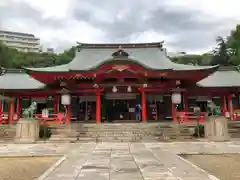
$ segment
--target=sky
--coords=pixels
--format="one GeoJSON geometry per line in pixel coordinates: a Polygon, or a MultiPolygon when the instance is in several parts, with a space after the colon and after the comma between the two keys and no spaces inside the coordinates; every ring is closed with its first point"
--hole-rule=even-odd
{"type": "Polygon", "coordinates": [[[120,43],[157,42],[164,41],[164,46],[168,51],[173,52],[201,53],[209,51],[215,46],[216,35],[226,37],[236,26],[240,21],[240,0],[0,0],[0,29],[30,33],[40,38],[41,44],[45,47],[54,48],[58,53],[76,44],[76,42],[89,43],[120,43]]]}

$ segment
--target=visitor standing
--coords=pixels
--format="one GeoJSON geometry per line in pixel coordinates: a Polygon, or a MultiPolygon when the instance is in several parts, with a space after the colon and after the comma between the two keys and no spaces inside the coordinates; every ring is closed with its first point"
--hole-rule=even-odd
{"type": "Polygon", "coordinates": [[[136,119],[137,121],[141,121],[141,111],[142,109],[140,104],[137,104],[135,109],[136,119]]]}

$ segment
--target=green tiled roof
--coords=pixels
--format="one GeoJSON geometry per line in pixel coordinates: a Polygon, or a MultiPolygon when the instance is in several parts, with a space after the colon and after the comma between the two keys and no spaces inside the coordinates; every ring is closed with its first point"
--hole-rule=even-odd
{"type": "MultiPolygon", "coordinates": [[[[212,66],[199,66],[201,67],[196,66],[177,64],[171,61],[166,55],[164,51],[157,47],[152,47],[148,48],[127,48],[123,50],[129,54],[128,60],[127,58],[126,61],[135,62],[143,66],[148,69],[155,70],[196,70],[201,69],[212,68],[212,66]]],[[[75,57],[72,62],[69,63],[69,69],[79,71],[90,70],[95,68],[102,64],[103,64],[107,61],[114,61],[117,63],[118,60],[113,60],[112,55],[115,52],[119,50],[117,49],[110,49],[104,48],[100,49],[94,48],[84,49],[84,48],[79,52],[77,52],[75,57]]]]}
{"type": "Polygon", "coordinates": [[[36,80],[27,74],[18,70],[11,71],[10,73],[9,69],[4,75],[0,76],[0,90],[30,90],[39,89],[45,87],[45,84],[42,83],[36,80]]]}
{"type": "Polygon", "coordinates": [[[87,71],[92,70],[100,66],[105,63],[109,62],[114,63],[135,63],[140,65],[147,69],[152,70],[189,71],[194,70],[198,70],[217,69],[219,66],[198,66],[178,64],[171,61],[167,56],[165,51],[161,48],[161,44],[151,43],[146,46],[142,46],[145,44],[138,45],[140,44],[133,44],[123,45],[122,50],[128,54],[128,57],[118,59],[114,59],[112,55],[120,49],[114,44],[106,44],[105,46],[101,45],[93,44],[83,44],[78,48],[80,48],[79,52],[77,51],[75,56],[72,61],[68,64],[63,65],[59,66],[42,68],[24,68],[31,71],[48,72],[57,72],[80,71],[87,71]]]}
{"type": "Polygon", "coordinates": [[[197,85],[201,87],[240,87],[240,72],[235,69],[231,68],[225,69],[227,68],[220,70],[215,72],[207,77],[198,82],[197,85]]]}

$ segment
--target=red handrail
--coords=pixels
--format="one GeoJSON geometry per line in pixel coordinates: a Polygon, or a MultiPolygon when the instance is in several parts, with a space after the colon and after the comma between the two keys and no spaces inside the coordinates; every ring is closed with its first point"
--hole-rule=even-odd
{"type": "Polygon", "coordinates": [[[201,112],[200,115],[200,116],[195,115],[195,113],[193,112],[179,112],[179,122],[182,123],[187,123],[189,124],[196,123],[197,119],[199,123],[201,123],[205,122],[206,117],[206,113],[205,112],[201,112]]]}
{"type": "Polygon", "coordinates": [[[39,120],[41,124],[57,124],[55,123],[59,124],[63,124],[64,122],[65,117],[64,113],[60,113],[56,114],[51,114],[47,117],[43,117],[42,114],[35,114],[34,117],[39,120]]]}
{"type": "MultiPolygon", "coordinates": [[[[8,119],[9,113],[7,112],[0,112],[0,124],[9,124],[9,117],[8,119]]],[[[16,123],[19,119],[17,115],[16,117],[16,112],[14,115],[11,123],[16,123]]]]}

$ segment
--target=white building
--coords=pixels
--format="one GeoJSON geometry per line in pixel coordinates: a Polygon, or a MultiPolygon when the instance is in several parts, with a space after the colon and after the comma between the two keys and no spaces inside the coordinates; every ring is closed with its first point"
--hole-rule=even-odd
{"type": "Polygon", "coordinates": [[[40,39],[35,37],[33,34],[22,33],[18,32],[14,32],[10,31],[0,30],[0,41],[1,41],[6,45],[11,48],[14,48],[18,50],[18,51],[31,52],[40,52],[40,39]]]}

